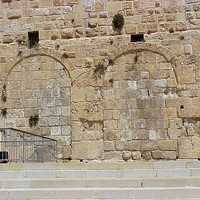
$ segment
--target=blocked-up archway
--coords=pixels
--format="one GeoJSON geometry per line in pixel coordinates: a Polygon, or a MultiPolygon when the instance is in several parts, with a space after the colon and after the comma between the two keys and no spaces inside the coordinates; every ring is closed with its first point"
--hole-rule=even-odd
{"type": "MultiPolygon", "coordinates": [[[[148,159],[152,156],[156,159],[166,158],[164,159],[175,159],[177,155],[177,151],[176,140],[173,140],[173,133],[169,131],[173,121],[178,120],[175,103],[178,95],[176,93],[178,81],[175,69],[171,62],[173,58],[160,52],[150,48],[137,48],[122,52],[122,53],[114,59],[114,64],[108,68],[105,78],[106,89],[104,92],[104,116],[106,119],[105,124],[105,141],[113,142],[113,151],[118,152],[115,156],[119,156],[122,151],[134,152],[135,159],[140,159],[141,155],[148,159]],[[174,145],[170,152],[164,150],[160,152],[159,141],[164,141],[164,140],[174,145]]],[[[110,149],[105,149],[105,151],[110,151],[110,149]]]]}
{"type": "Polygon", "coordinates": [[[71,80],[69,74],[63,63],[51,56],[40,54],[36,55],[31,55],[22,59],[13,66],[10,71],[5,82],[4,86],[6,98],[4,104],[4,108],[8,109],[5,119],[4,127],[11,127],[36,133],[41,135],[50,137],[56,139],[66,145],[71,145],[71,125],[70,120],[71,88],[71,80]]]}

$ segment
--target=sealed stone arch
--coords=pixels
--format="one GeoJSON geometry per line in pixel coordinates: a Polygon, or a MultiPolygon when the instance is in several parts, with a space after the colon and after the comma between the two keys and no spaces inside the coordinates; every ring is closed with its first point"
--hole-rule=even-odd
{"type": "Polygon", "coordinates": [[[7,110],[7,115],[4,120],[5,122],[3,126],[6,128],[11,127],[32,132],[41,135],[50,137],[57,140],[59,144],[59,148],[58,151],[61,157],[69,156],[71,145],[71,77],[69,72],[65,65],[58,59],[53,56],[45,54],[32,54],[22,58],[11,67],[8,73],[8,75],[5,81],[4,88],[6,91],[6,100],[3,105],[7,110]]]}
{"type": "Polygon", "coordinates": [[[170,51],[160,47],[148,44],[140,45],[132,45],[132,44],[123,49],[125,51],[119,49],[118,54],[113,54],[113,65],[108,67],[105,77],[104,86],[105,84],[104,97],[104,135],[105,143],[110,145],[105,145],[105,158],[110,158],[115,155],[118,158],[122,157],[124,151],[126,156],[132,154],[133,159],[151,159],[152,157],[155,159],[176,159],[177,155],[177,141],[170,129],[170,122],[178,120],[176,105],[177,96],[176,92],[179,85],[178,78],[176,71],[176,58],[170,51]],[[167,147],[163,148],[163,142],[167,147]],[[110,150],[111,143],[113,148],[110,150]]]}

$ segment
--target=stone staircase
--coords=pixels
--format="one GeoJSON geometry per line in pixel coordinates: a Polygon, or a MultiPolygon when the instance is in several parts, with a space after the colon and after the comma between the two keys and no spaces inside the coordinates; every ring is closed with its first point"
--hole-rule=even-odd
{"type": "Polygon", "coordinates": [[[142,200],[200,200],[200,161],[195,160],[181,160],[179,161],[155,161],[145,162],[141,161],[135,162],[107,162],[99,163],[95,162],[87,163],[82,163],[72,162],[63,164],[59,163],[35,164],[12,164],[0,165],[0,200],[45,200],[86,199],[112,199],[123,200],[127,199],[142,200]]]}

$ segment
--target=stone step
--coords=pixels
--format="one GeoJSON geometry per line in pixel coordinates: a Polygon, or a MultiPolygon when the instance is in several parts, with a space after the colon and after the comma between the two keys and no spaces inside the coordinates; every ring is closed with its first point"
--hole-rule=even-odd
{"type": "Polygon", "coordinates": [[[126,179],[91,179],[65,179],[61,178],[53,179],[10,179],[0,180],[0,189],[17,189],[24,188],[28,189],[35,188],[96,188],[113,188],[111,187],[120,188],[135,188],[158,187],[200,187],[200,177],[182,178],[178,177],[168,178],[160,178],[156,177],[158,178],[146,178],[126,179]]]}
{"type": "Polygon", "coordinates": [[[198,160],[186,160],[166,161],[167,160],[157,161],[153,160],[151,161],[139,161],[123,162],[117,161],[103,162],[86,162],[72,161],[65,163],[53,163],[55,162],[47,163],[18,163],[0,164],[0,171],[3,170],[32,170],[30,169],[37,170],[42,170],[46,169],[48,170],[52,169],[56,170],[70,170],[68,169],[77,170],[106,170],[129,169],[156,169],[183,168],[200,168],[200,161],[198,160]]]}
{"type": "Polygon", "coordinates": [[[105,178],[138,178],[159,177],[193,177],[200,176],[200,168],[175,168],[163,169],[159,168],[161,169],[131,169],[109,170],[56,170],[51,169],[44,170],[11,170],[5,171],[7,170],[1,170],[0,173],[0,179],[29,178],[45,178],[43,179],[52,178],[60,178],[73,179],[77,178],[82,179],[105,178]]]}
{"type": "Polygon", "coordinates": [[[61,199],[118,199],[118,200],[128,199],[145,200],[143,199],[154,200],[160,200],[179,199],[183,200],[190,199],[199,199],[200,195],[200,187],[190,187],[186,188],[182,187],[170,188],[165,188],[159,187],[161,188],[63,188],[31,189],[0,189],[1,200],[27,200],[41,199],[46,200],[52,199],[56,200],[61,199]]]}

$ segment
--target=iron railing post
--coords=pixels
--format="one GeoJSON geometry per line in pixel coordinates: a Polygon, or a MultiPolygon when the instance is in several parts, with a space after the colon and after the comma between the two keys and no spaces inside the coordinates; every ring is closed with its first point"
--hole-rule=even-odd
{"type": "Polygon", "coordinates": [[[25,160],[24,157],[24,132],[23,135],[23,140],[22,144],[23,152],[23,164],[25,160]]]}
{"type": "Polygon", "coordinates": [[[53,155],[55,160],[56,160],[57,163],[57,141],[54,141],[54,155],[53,155]]]}

